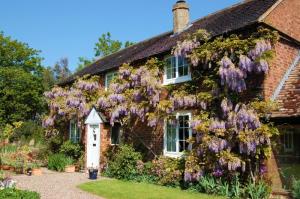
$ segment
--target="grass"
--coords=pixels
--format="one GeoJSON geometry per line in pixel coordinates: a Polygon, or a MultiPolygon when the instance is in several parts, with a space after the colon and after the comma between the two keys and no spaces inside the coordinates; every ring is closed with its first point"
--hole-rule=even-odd
{"type": "Polygon", "coordinates": [[[172,188],[156,185],[144,183],[130,182],[126,181],[114,180],[102,180],[100,181],[91,182],[80,185],[79,184],[79,188],[83,190],[99,196],[103,197],[107,199],[142,199],[140,198],[147,199],[223,199],[223,197],[214,196],[198,193],[186,191],[183,191],[178,188],[172,188]]]}

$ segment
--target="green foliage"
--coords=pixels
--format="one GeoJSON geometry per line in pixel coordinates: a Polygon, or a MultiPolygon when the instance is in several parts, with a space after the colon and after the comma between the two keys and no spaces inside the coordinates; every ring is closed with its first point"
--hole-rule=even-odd
{"type": "Polygon", "coordinates": [[[40,195],[36,192],[30,191],[21,190],[13,189],[2,189],[4,190],[0,190],[0,198],[11,199],[40,199],[40,195]]]}
{"type": "Polygon", "coordinates": [[[259,183],[249,183],[245,188],[245,197],[252,199],[267,199],[269,198],[271,193],[271,189],[269,185],[262,181],[257,182],[259,183]]]}
{"type": "Polygon", "coordinates": [[[78,160],[82,154],[82,147],[79,145],[81,144],[73,143],[69,140],[65,142],[64,142],[60,148],[60,153],[61,153],[74,159],[74,160],[78,160]]]}
{"type": "Polygon", "coordinates": [[[293,184],[292,191],[293,197],[296,199],[300,199],[300,180],[295,180],[293,184]]]}
{"type": "Polygon", "coordinates": [[[57,171],[61,172],[64,171],[66,166],[71,165],[72,165],[73,161],[73,159],[64,155],[65,154],[53,154],[48,157],[48,169],[57,171]]]}
{"type": "Polygon", "coordinates": [[[22,141],[22,143],[28,143],[32,140],[34,140],[35,144],[40,143],[44,143],[44,134],[45,134],[44,130],[41,125],[35,121],[31,120],[29,121],[23,122],[21,126],[15,130],[10,139],[10,141],[14,141],[14,142],[18,141],[22,141]]]}
{"type": "MultiPolygon", "coordinates": [[[[35,76],[41,76],[42,69],[41,62],[42,59],[39,54],[41,52],[39,51],[29,47],[28,44],[15,40],[14,40],[0,32],[0,50],[1,54],[0,59],[0,68],[12,67],[15,68],[20,69],[29,74],[33,74],[35,76]]],[[[1,71],[0,74],[2,73],[1,71]]]]}
{"type": "Polygon", "coordinates": [[[22,122],[14,122],[13,125],[7,124],[5,126],[2,131],[2,133],[0,128],[0,141],[3,141],[7,139],[10,139],[13,134],[14,134],[16,130],[20,128],[22,126],[22,122]]]}
{"type": "Polygon", "coordinates": [[[129,145],[121,145],[117,152],[113,155],[112,159],[108,161],[108,167],[106,171],[106,175],[119,179],[132,180],[138,175],[137,162],[137,161],[141,160],[142,157],[140,153],[135,151],[133,147],[129,145]]]}
{"type": "Polygon", "coordinates": [[[0,67],[0,126],[3,126],[5,124],[11,124],[18,121],[24,121],[32,119],[39,113],[41,113],[45,110],[43,98],[43,88],[41,85],[41,81],[36,77],[20,68],[12,67],[0,67]]]}
{"type": "Polygon", "coordinates": [[[157,159],[153,161],[152,174],[158,177],[158,183],[162,185],[174,186],[178,186],[183,179],[183,176],[185,161],[184,159],[178,159],[161,156],[157,159]]]}
{"type": "MultiPolygon", "coordinates": [[[[95,45],[95,49],[94,47],[96,57],[103,57],[109,55],[118,51],[122,48],[123,48],[123,43],[120,41],[111,39],[111,35],[110,32],[105,33],[107,34],[101,34],[103,35],[99,38],[97,43],[95,45]]],[[[125,41],[124,47],[127,47],[133,44],[132,42],[127,41],[126,43],[125,41]]]]}

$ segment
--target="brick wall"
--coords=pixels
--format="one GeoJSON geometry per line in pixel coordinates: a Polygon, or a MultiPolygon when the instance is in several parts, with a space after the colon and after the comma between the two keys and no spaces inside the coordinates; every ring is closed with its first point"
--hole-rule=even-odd
{"type": "Polygon", "coordinates": [[[299,15],[300,9],[300,1],[298,0],[284,0],[265,18],[264,22],[268,24],[286,34],[291,37],[296,38],[296,40],[300,41],[300,13],[299,15]]]}
{"type": "Polygon", "coordinates": [[[279,39],[281,40],[275,45],[275,58],[271,61],[270,65],[270,69],[268,73],[265,78],[263,85],[263,92],[264,96],[266,99],[270,99],[283,77],[289,67],[293,62],[298,53],[298,47],[291,42],[288,41],[283,39],[279,39]]]}

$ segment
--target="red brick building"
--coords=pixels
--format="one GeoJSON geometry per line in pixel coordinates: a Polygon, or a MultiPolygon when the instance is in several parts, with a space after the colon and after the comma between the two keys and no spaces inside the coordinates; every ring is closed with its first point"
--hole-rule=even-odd
{"type": "MultiPolygon", "coordinates": [[[[96,61],[62,83],[67,84],[73,82],[77,76],[82,76],[86,74],[101,76],[101,84],[107,87],[120,66],[124,63],[130,63],[137,66],[143,63],[148,59],[152,57],[157,57],[162,60],[170,56],[172,48],[176,45],[177,41],[182,40],[186,34],[192,33],[200,29],[206,29],[213,37],[222,36],[227,36],[233,33],[248,34],[257,29],[257,27],[262,26],[278,31],[280,38],[279,42],[275,45],[276,56],[270,65],[270,69],[263,81],[263,86],[261,95],[266,99],[272,99],[277,101],[279,105],[279,110],[271,115],[272,119],[281,130],[280,147],[274,151],[277,161],[273,160],[274,164],[286,166],[290,165],[294,166],[300,165],[300,144],[298,144],[300,139],[300,14],[300,0],[248,0],[202,18],[193,22],[189,22],[189,7],[185,1],[179,1],[173,6],[174,22],[174,29],[170,31],[141,42],[108,56],[96,61]]],[[[176,144],[179,140],[175,140],[174,148],[170,151],[166,146],[167,141],[164,130],[164,124],[157,128],[155,130],[141,125],[140,129],[135,129],[139,132],[139,136],[134,142],[137,147],[142,142],[148,146],[155,154],[159,155],[178,156],[181,152],[181,147],[176,144]]],[[[101,123],[100,132],[100,158],[103,163],[103,155],[109,146],[119,143],[120,127],[111,127],[105,122],[105,118],[100,116],[101,123]]],[[[171,77],[166,73],[163,78],[162,84],[179,84],[182,82],[189,81],[191,77],[189,73],[181,75],[177,73],[171,77]]],[[[87,137],[83,133],[81,136],[78,130],[77,132],[75,123],[70,123],[70,137],[74,140],[87,137]]],[[[193,113],[184,111],[176,114],[177,119],[187,120],[191,119],[193,113]]],[[[178,69],[178,64],[182,62],[182,67],[189,67],[185,61],[175,57],[174,68],[178,69]]],[[[275,172],[279,177],[279,171],[275,172]]]]}

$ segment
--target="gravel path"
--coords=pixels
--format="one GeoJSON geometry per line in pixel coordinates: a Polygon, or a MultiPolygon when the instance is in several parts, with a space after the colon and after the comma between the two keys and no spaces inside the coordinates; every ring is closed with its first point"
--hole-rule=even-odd
{"type": "Polygon", "coordinates": [[[42,199],[101,199],[101,198],[83,191],[76,187],[78,185],[89,181],[87,174],[81,173],[59,173],[47,170],[48,169],[43,169],[43,175],[39,176],[31,176],[21,175],[13,176],[13,179],[17,181],[17,188],[22,189],[31,190],[40,193],[42,199]]]}

